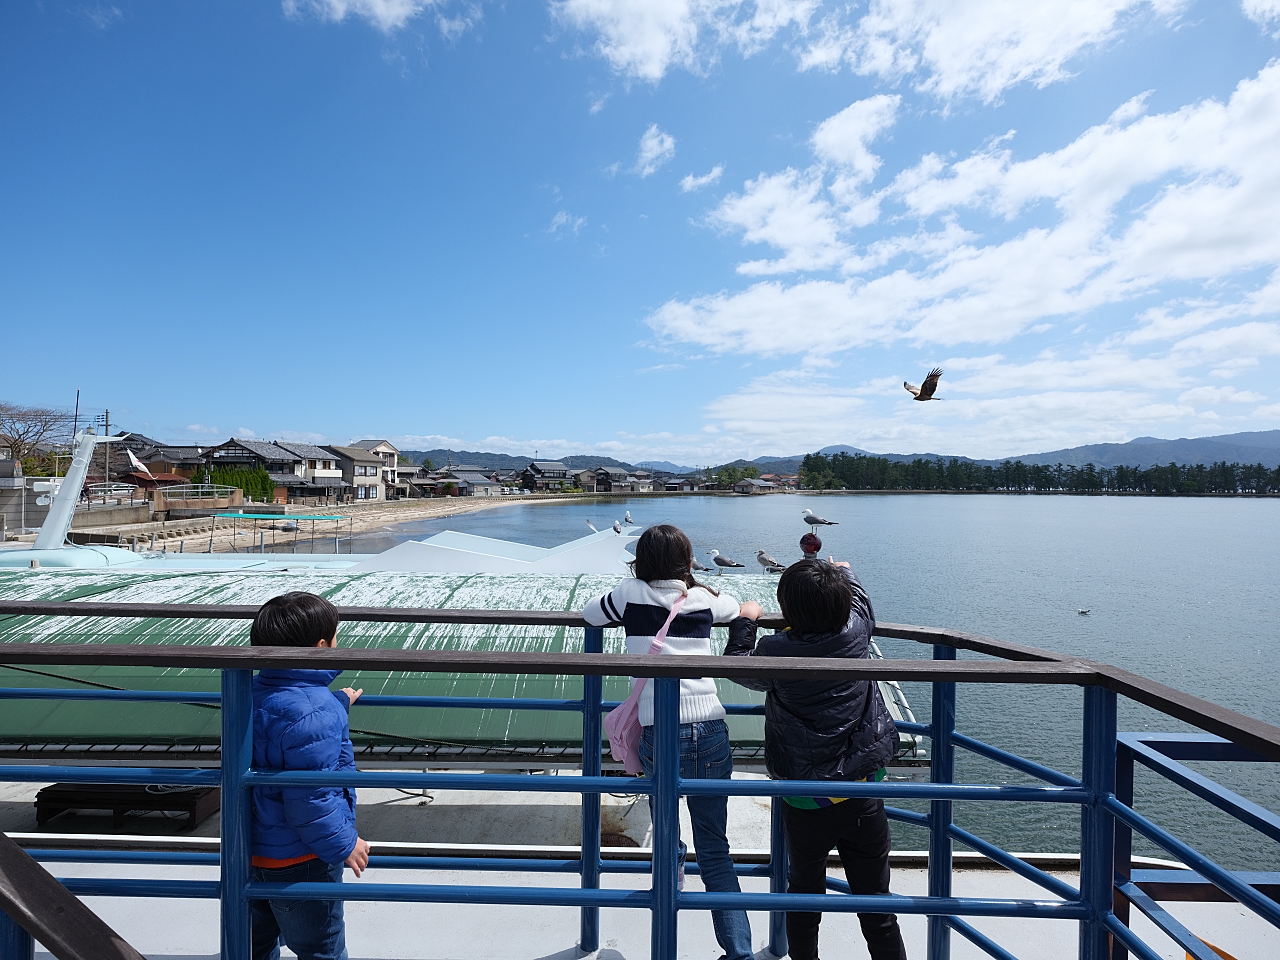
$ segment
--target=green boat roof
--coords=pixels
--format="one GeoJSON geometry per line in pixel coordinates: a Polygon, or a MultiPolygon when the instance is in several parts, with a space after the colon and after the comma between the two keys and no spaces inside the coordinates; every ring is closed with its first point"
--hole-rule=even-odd
{"type": "MultiPolygon", "coordinates": [[[[620,582],[618,577],[318,571],[260,572],[141,572],[53,569],[0,571],[0,597],[11,600],[255,604],[290,590],[310,590],[341,606],[366,606],[573,611],[620,582]]],[[[581,718],[573,712],[356,706],[351,715],[352,738],[363,756],[421,754],[442,757],[576,754],[581,744],[581,718]]],[[[218,743],[221,711],[210,705],[0,699],[0,751],[7,755],[41,745],[78,745],[84,748],[159,748],[202,745],[208,750],[218,743]]],[[[0,642],[97,643],[248,644],[249,621],[0,616],[0,642]]],[[[582,651],[583,631],[560,627],[350,622],[339,627],[339,644],[353,647],[540,652],[582,651]]],[[[578,699],[583,686],[579,677],[356,672],[344,674],[337,685],[362,687],[367,694],[578,699]]],[[[220,685],[216,672],[179,669],[100,667],[0,667],[0,687],[63,687],[215,691],[220,685]]],[[[776,576],[732,576],[714,584],[741,600],[756,599],[768,608],[776,606],[776,576]]],[[[730,717],[731,737],[739,748],[758,748],[763,741],[762,717],[730,717]]],[[[761,702],[761,695],[719,680],[721,699],[728,703],[761,702]]],[[[605,678],[605,699],[620,700],[627,694],[626,678],[605,678]]],[[[622,629],[606,630],[605,652],[622,652],[622,629]]],[[[713,649],[722,651],[728,630],[713,631],[713,649]]]]}

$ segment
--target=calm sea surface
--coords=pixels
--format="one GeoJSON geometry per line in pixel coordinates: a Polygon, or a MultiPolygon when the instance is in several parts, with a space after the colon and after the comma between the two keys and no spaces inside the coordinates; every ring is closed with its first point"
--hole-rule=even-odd
{"type": "MultiPolygon", "coordinates": [[[[712,548],[747,565],[745,573],[760,574],[754,555],[761,547],[785,563],[800,558],[803,507],[840,523],[820,530],[826,552],[853,563],[882,621],[954,628],[1112,663],[1280,726],[1280,500],[1109,497],[894,495],[808,496],[801,494],[752,498],[695,497],[514,505],[442,520],[399,525],[356,538],[354,552],[378,552],[407,539],[422,539],[446,528],[549,547],[588,533],[588,519],[602,529],[629,509],[637,524],[675,523],[688,533],[701,560],[712,548]]],[[[961,685],[958,700],[958,730],[1078,776],[1082,694],[1076,688],[961,685]]],[[[1280,869],[1280,848],[1232,825],[1226,816],[1138,769],[1137,808],[1233,868],[1280,869]]],[[[1079,812],[1066,806],[957,804],[956,822],[1012,850],[1044,851],[1079,849],[1079,812]]],[[[1273,811],[1280,812],[1280,772],[1275,765],[1202,764],[1192,765],[1273,811]]],[[[1122,698],[1121,730],[1191,729],[1122,698]]],[[[957,776],[983,782],[1031,782],[960,751],[957,776]]],[[[906,641],[881,641],[886,657],[930,657],[929,648],[906,641]]],[[[929,687],[905,685],[919,720],[929,717],[929,687]]],[[[924,833],[904,826],[895,842],[918,850],[924,833]]],[[[715,586],[732,593],[732,574],[724,575],[715,586]]],[[[1159,854],[1154,848],[1135,844],[1139,852],[1159,854]]]]}

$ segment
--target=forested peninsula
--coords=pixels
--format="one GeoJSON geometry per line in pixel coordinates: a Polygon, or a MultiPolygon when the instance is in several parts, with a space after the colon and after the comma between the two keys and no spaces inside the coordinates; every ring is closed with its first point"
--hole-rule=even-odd
{"type": "Polygon", "coordinates": [[[1098,468],[1094,466],[1030,465],[1011,460],[993,466],[952,459],[896,461],[880,457],[839,453],[829,456],[818,453],[806,455],[800,469],[801,485],[814,490],[1039,492],[1044,493],[1132,493],[1154,495],[1215,494],[1280,494],[1280,466],[1272,470],[1262,464],[1216,463],[1134,467],[1122,466],[1098,468]]]}

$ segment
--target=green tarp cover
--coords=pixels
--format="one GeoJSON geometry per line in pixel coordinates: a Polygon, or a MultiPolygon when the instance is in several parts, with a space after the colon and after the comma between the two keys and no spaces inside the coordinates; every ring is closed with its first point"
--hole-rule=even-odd
{"type": "MultiPolygon", "coordinates": [[[[304,572],[173,572],[152,574],[88,570],[0,571],[0,597],[10,600],[256,604],[289,590],[313,591],[340,606],[558,610],[574,611],[618,582],[616,577],[463,574],[304,572]]],[[[218,743],[221,712],[212,706],[0,699],[0,745],[31,744],[181,745],[218,743]]],[[[450,745],[549,748],[581,746],[581,717],[575,712],[357,707],[351,713],[352,736],[358,745],[450,745]]],[[[0,642],[92,643],[248,644],[249,622],[0,616],[0,642]]],[[[537,652],[582,651],[582,629],[440,624],[343,623],[338,632],[342,646],[419,650],[473,650],[537,652]]],[[[335,686],[362,686],[366,694],[581,698],[581,678],[461,674],[358,673],[345,673],[335,686]]],[[[155,668],[0,666],[0,687],[76,687],[216,691],[220,683],[214,671],[155,668]]],[[[733,576],[714,583],[740,600],[757,599],[768,609],[776,608],[776,577],[733,576]]],[[[761,717],[732,717],[731,736],[740,747],[762,743],[764,722],[761,717]]],[[[761,696],[720,680],[720,698],[727,703],[760,702],[761,696]]],[[[626,679],[605,678],[605,700],[620,700],[627,694],[626,679]]],[[[606,630],[605,652],[622,652],[622,630],[606,630]]],[[[716,628],[712,647],[720,653],[728,631],[716,628]]]]}

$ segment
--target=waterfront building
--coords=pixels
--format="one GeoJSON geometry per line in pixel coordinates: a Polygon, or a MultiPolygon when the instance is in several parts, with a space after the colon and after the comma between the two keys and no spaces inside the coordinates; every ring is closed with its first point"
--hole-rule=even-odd
{"type": "Polygon", "coordinates": [[[384,487],[382,476],[384,461],[380,454],[360,447],[330,445],[323,448],[334,454],[342,472],[342,478],[353,490],[352,495],[357,502],[385,500],[383,493],[384,487]]]}
{"type": "Polygon", "coordinates": [[[520,485],[526,489],[537,492],[558,492],[571,484],[569,467],[559,461],[534,461],[520,474],[520,485]]]}

